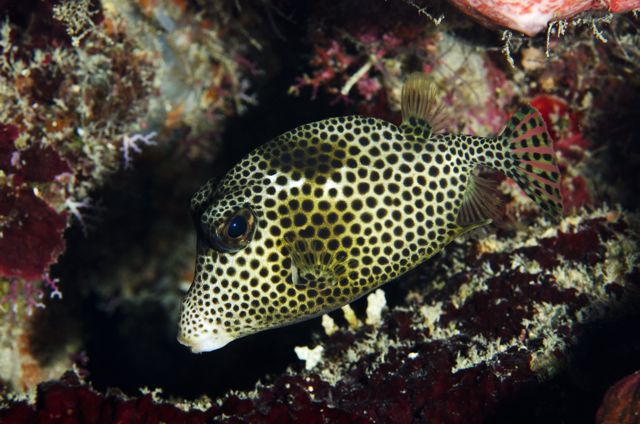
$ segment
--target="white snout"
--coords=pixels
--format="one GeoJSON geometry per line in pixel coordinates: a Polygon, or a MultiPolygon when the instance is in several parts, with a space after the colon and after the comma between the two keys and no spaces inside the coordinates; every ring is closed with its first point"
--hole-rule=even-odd
{"type": "Polygon", "coordinates": [[[186,336],[181,330],[179,333],[177,339],[181,344],[190,348],[193,353],[201,353],[219,349],[225,346],[234,339],[225,332],[218,329],[217,334],[207,334],[197,333],[186,336]]]}

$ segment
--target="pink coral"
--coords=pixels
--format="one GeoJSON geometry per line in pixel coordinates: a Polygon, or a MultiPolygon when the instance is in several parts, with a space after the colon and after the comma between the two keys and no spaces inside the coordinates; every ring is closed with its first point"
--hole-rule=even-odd
{"type": "Polygon", "coordinates": [[[505,0],[451,0],[460,10],[476,19],[484,25],[506,27],[521,32],[527,35],[532,36],[545,29],[548,23],[555,20],[570,18],[582,12],[603,9],[616,13],[624,12],[640,8],[640,0],[625,0],[621,1],[611,0],[527,0],[523,1],[505,0]]]}
{"type": "Polygon", "coordinates": [[[378,93],[382,86],[377,78],[364,77],[359,80],[357,84],[357,88],[359,93],[364,99],[368,101],[372,99],[378,93]]]}
{"type": "Polygon", "coordinates": [[[297,83],[290,89],[297,93],[302,87],[309,86],[312,88],[312,98],[316,98],[319,87],[330,82],[336,77],[336,73],[344,72],[350,66],[354,59],[353,57],[345,53],[344,49],[337,41],[333,40],[326,46],[315,46],[315,55],[311,61],[312,66],[316,68],[312,76],[305,75],[298,79],[297,83]]]}

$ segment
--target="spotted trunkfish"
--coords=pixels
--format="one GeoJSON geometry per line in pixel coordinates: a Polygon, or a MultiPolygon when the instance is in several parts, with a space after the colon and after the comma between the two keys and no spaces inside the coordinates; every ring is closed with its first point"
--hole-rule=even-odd
{"type": "Polygon", "coordinates": [[[198,235],[195,277],[181,308],[178,340],[196,353],[219,349],[233,340],[268,329],[296,323],[344,306],[422,263],[460,235],[490,223],[496,209],[495,183],[476,172],[481,168],[491,168],[511,177],[548,217],[562,214],[559,174],[550,136],[539,113],[530,106],[523,106],[510,118],[500,136],[484,137],[445,133],[437,130],[442,119],[435,89],[424,75],[412,74],[403,85],[401,103],[403,120],[400,126],[375,118],[359,116],[336,117],[299,126],[252,151],[220,179],[209,180],[190,200],[198,235]]]}

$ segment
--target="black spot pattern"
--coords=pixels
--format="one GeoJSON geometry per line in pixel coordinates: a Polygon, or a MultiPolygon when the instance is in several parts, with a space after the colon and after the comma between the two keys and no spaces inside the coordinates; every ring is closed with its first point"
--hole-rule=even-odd
{"type": "Polygon", "coordinates": [[[207,183],[192,199],[192,208],[200,214],[196,220],[201,235],[194,282],[184,302],[180,325],[183,338],[208,337],[233,339],[259,331],[309,318],[342,306],[406,272],[442,249],[459,232],[456,220],[473,167],[479,163],[503,170],[508,168],[499,139],[425,133],[410,124],[399,127],[381,120],[349,115],[308,124],[290,131],[253,151],[227,174],[216,188],[207,183]],[[236,210],[248,206],[255,213],[257,225],[254,237],[244,249],[233,253],[220,252],[206,242],[206,237],[236,210]]]}

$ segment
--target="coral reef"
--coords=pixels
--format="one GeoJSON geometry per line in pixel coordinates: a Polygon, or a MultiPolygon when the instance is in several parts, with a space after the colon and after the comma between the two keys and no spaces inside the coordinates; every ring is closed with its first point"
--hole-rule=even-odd
{"type": "MultiPolygon", "coordinates": [[[[609,6],[615,14],[591,12],[549,23],[546,34],[530,37],[480,26],[450,2],[415,0],[312,2],[281,0],[26,1],[19,4],[0,0],[0,282],[0,422],[162,421],[167,422],[560,422],[617,422],[632,417],[637,400],[640,342],[633,335],[639,326],[638,203],[637,97],[640,90],[638,17],[616,13],[636,7],[633,1],[609,6]],[[247,338],[208,355],[190,355],[175,342],[178,303],[192,279],[195,238],[188,214],[188,198],[202,182],[232,165],[252,148],[302,123],[348,113],[366,114],[398,122],[400,87],[406,76],[415,71],[427,73],[442,93],[446,130],[481,135],[496,134],[520,103],[530,103],[542,113],[558,154],[566,216],[559,222],[548,222],[510,180],[500,181],[504,219],[488,232],[454,242],[443,253],[352,306],[315,320],[247,338]]],[[[519,29],[492,17],[493,24],[519,29]]]]}

